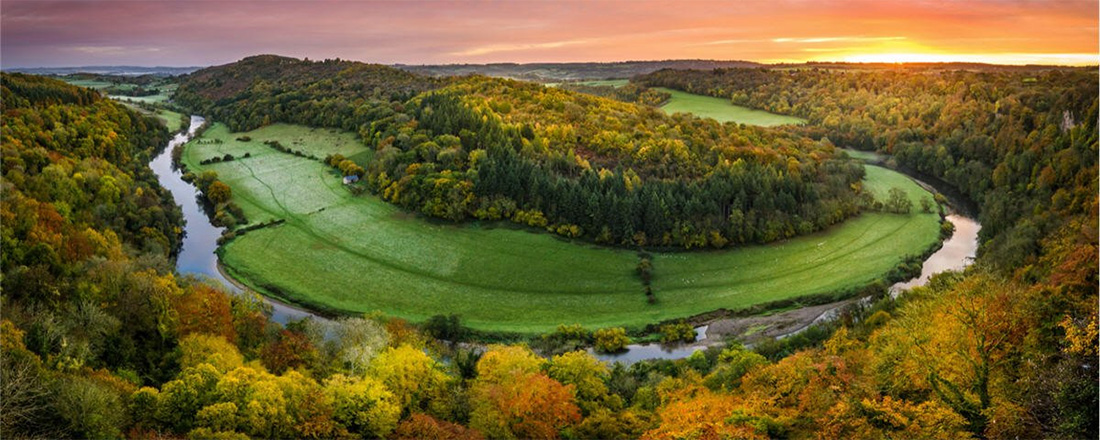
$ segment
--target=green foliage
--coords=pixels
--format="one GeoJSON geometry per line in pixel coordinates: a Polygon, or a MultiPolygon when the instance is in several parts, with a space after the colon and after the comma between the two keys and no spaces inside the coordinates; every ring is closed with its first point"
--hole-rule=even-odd
{"type": "Polygon", "coordinates": [[[818,230],[858,213],[852,184],[861,178],[860,167],[834,157],[834,147],[779,133],[688,117],[669,117],[652,109],[529,83],[479,77],[439,81],[379,66],[337,61],[311,62],[263,55],[195,72],[181,86],[175,99],[238,130],[285,122],[355,130],[377,153],[368,165],[329,160],[344,175],[366,175],[366,180],[385,200],[427,215],[456,221],[471,218],[501,219],[502,213],[482,207],[505,202],[528,214],[512,217],[518,223],[541,227],[564,236],[618,244],[699,247],[768,242],[818,230]],[[735,209],[747,216],[731,226],[728,216],[735,209]],[[365,101],[360,91],[372,87],[375,92],[365,101]],[[410,93],[440,88],[414,97],[410,93]]]}
{"type": "Polygon", "coordinates": [[[776,114],[741,106],[724,99],[682,92],[682,91],[664,88],[652,88],[659,93],[667,94],[668,98],[661,106],[661,110],[669,114],[680,113],[688,113],[701,117],[712,118],[720,122],[729,122],[768,127],[792,124],[797,125],[805,123],[805,119],[780,114],[776,114]]]}
{"type": "Polygon", "coordinates": [[[739,343],[722,351],[718,358],[718,365],[704,380],[704,385],[713,390],[724,389],[728,391],[736,390],[740,385],[740,379],[751,370],[760,366],[769,364],[767,359],[761,355],[745,349],[739,343]]]}
{"type": "Polygon", "coordinates": [[[434,315],[425,322],[423,326],[425,331],[434,338],[441,340],[453,342],[461,342],[466,336],[469,330],[462,325],[460,317],[456,314],[444,315],[434,315]]]}
{"type": "MultiPolygon", "coordinates": [[[[907,214],[911,211],[913,204],[905,191],[899,188],[890,188],[885,206],[886,210],[893,213],[902,214],[907,214]]],[[[930,212],[930,210],[926,210],[926,212],[930,212]]]]}
{"type": "Polygon", "coordinates": [[[667,102],[673,96],[669,92],[645,87],[623,81],[623,83],[607,84],[597,81],[578,83],[560,83],[559,88],[613,99],[624,102],[653,106],[659,106],[667,102]]]}
{"type": "Polygon", "coordinates": [[[576,399],[585,414],[591,413],[601,406],[608,397],[608,388],[605,383],[609,376],[608,367],[583,351],[574,351],[552,357],[547,369],[547,375],[565,385],[573,385],[576,399]]]}
{"type": "Polygon", "coordinates": [[[696,338],[696,334],[694,328],[689,324],[683,321],[665,324],[660,326],[661,340],[662,343],[694,342],[696,338]]]}
{"type": "Polygon", "coordinates": [[[357,116],[369,115],[376,116],[394,112],[391,106],[415,94],[438,86],[441,81],[408,73],[386,66],[337,60],[312,62],[271,55],[248,57],[236,63],[199,70],[189,75],[180,85],[173,100],[199,113],[227,123],[236,131],[249,130],[275,122],[283,122],[357,130],[359,125],[352,120],[357,116]]]}
{"type": "MultiPolygon", "coordinates": [[[[823,69],[726,69],[714,71],[662,71],[636,78],[638,83],[733,99],[734,104],[805,117],[814,128],[805,131],[812,136],[827,136],[835,144],[890,153],[898,164],[944,180],[981,205],[982,241],[1007,252],[994,253],[1011,260],[1021,252],[1034,252],[1036,248],[1012,243],[1004,233],[1026,216],[1052,208],[1074,213],[1090,209],[1081,203],[1093,196],[1086,189],[1098,161],[1095,153],[1098,85],[1091,69],[1014,70],[1010,69],[941,70],[915,67],[900,69],[833,70],[823,69]]],[[[1018,235],[1013,240],[1035,242],[1040,234],[1018,235]]],[[[1005,261],[1008,268],[1019,261],[1005,261]]]]}
{"type": "Polygon", "coordinates": [[[627,337],[625,329],[620,327],[595,330],[593,336],[595,341],[594,346],[595,350],[602,353],[615,353],[623,351],[630,342],[629,336],[627,337]]]}
{"type": "Polygon", "coordinates": [[[592,333],[579,324],[568,325],[562,324],[557,326],[554,332],[548,333],[541,336],[535,347],[544,353],[551,355],[561,354],[584,348],[592,344],[593,338],[592,333]]]}
{"type": "MultiPolygon", "coordinates": [[[[634,251],[588,247],[487,222],[477,225],[443,225],[412,217],[368,194],[354,195],[341,184],[339,176],[321,162],[275,152],[259,142],[278,138],[315,156],[365,157],[371,153],[347,134],[298,126],[274,125],[247,133],[254,141],[238,143],[224,125],[215,124],[203,135],[225,140],[219,144],[189,143],[184,159],[197,174],[212,171],[235,191],[234,201],[255,224],[284,219],[278,226],[253,230],[225,244],[220,260],[238,280],[266,294],[320,309],[357,314],[377,310],[418,323],[438,314],[461,314],[463,325],[479,330],[545,333],[562,323],[579,323],[591,329],[611,326],[642,327],[656,320],[674,319],[720,308],[735,310],[773,301],[859,287],[891,270],[906,255],[922,254],[938,237],[936,214],[892,215],[868,212],[831,229],[826,236],[799,237],[776,245],[721,252],[651,252],[651,261],[660,274],[651,280],[656,306],[648,304],[634,270],[640,259],[634,251]],[[197,161],[214,154],[241,156],[251,152],[252,158],[198,167],[197,161]],[[759,265],[752,262],[777,260],[785,264],[759,265]],[[424,260],[422,250],[431,249],[435,257],[424,260]],[[362,276],[387,282],[361,283],[362,276]]],[[[884,195],[891,185],[905,189],[917,201],[925,191],[901,174],[869,165],[860,191],[884,195]]],[[[490,205],[502,213],[509,212],[506,204],[490,205]]]]}
{"type": "Polygon", "coordinates": [[[91,379],[76,377],[60,381],[54,404],[58,417],[65,423],[72,436],[88,438],[119,438],[122,434],[121,428],[129,423],[127,412],[118,410],[124,407],[124,400],[116,391],[91,379]]]}
{"type": "Polygon", "coordinates": [[[931,200],[923,196],[920,200],[920,204],[922,212],[927,213],[931,213],[932,209],[935,205],[931,200]]]}

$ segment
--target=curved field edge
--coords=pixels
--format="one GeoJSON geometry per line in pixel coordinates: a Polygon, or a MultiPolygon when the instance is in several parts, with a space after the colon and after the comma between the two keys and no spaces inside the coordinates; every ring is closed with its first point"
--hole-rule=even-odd
{"type": "Polygon", "coordinates": [[[659,108],[668,114],[681,113],[691,113],[701,117],[709,117],[721,122],[728,122],[769,127],[774,126],[792,124],[797,125],[804,124],[807,120],[797,117],[777,114],[732,104],[731,100],[701,95],[661,87],[654,89],[671,94],[670,98],[659,108]]]}
{"type": "MultiPolygon", "coordinates": [[[[334,152],[369,160],[369,151],[347,133],[277,124],[247,133],[231,133],[217,124],[186,149],[184,161],[193,171],[214,170],[234,190],[234,198],[253,223],[282,218],[286,223],[247,232],[218,249],[224,266],[233,277],[261,293],[327,313],[359,313],[376,311],[418,322],[436,314],[459,313],[467,325],[478,330],[529,333],[545,332],[562,323],[579,323],[590,328],[617,326],[640,328],[652,323],[723,309],[736,310],[782,301],[857,289],[882,278],[908,256],[924,254],[940,240],[938,214],[866,214],[823,232],[769,245],[729,250],[654,254],[653,286],[658,304],[649,304],[634,270],[639,260],[635,252],[567,242],[549,234],[497,224],[450,224],[424,220],[367,194],[355,196],[341,184],[340,177],[321,162],[282,153],[261,144],[269,138],[320,157],[334,152]],[[200,166],[200,160],[229,153],[238,160],[200,166]],[[234,140],[242,134],[253,138],[249,143],[234,140]]],[[[931,195],[902,174],[869,166],[866,186],[882,198],[890,187],[902,187],[914,202],[931,195]]]]}

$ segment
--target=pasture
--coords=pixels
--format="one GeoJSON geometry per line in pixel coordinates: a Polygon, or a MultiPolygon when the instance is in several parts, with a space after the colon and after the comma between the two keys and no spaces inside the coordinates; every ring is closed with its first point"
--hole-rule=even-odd
{"type": "MultiPolygon", "coordinates": [[[[233,197],[253,223],[282,218],[286,223],[249,232],[222,247],[222,262],[233,277],[262,293],[315,309],[354,314],[375,311],[419,322],[435,314],[459,313],[466,324],[476,329],[532,333],[549,331],[561,323],[579,323],[590,328],[617,326],[634,327],[722,308],[737,309],[763,303],[865,285],[893,268],[905,255],[921,253],[939,239],[937,214],[866,214],[820,233],[768,245],[718,251],[659,253],[653,255],[653,286],[658,304],[648,304],[636,272],[637,252],[567,241],[544,232],[517,227],[509,223],[447,223],[418,217],[367,193],[356,196],[343,186],[339,175],[319,161],[276,151],[261,142],[268,139],[319,157],[338,152],[365,164],[372,154],[351,133],[278,124],[246,133],[231,133],[217,123],[198,140],[189,143],[183,159],[192,171],[213,170],[233,189],[233,197]],[[200,166],[200,160],[229,153],[238,158],[232,161],[200,166]],[[235,140],[241,136],[251,136],[249,143],[235,140]]],[[[890,186],[902,187],[915,202],[931,195],[903,175],[881,168],[869,167],[865,185],[883,197],[890,186]]]]}
{"type": "Polygon", "coordinates": [[[802,124],[806,121],[796,117],[776,114],[734,105],[727,99],[693,94],[666,88],[654,88],[671,94],[671,98],[660,108],[667,113],[692,113],[698,116],[712,118],[720,122],[733,122],[751,125],[764,126],[773,126],[791,124],[802,124]]]}
{"type": "Polygon", "coordinates": [[[624,86],[628,84],[630,80],[628,79],[608,79],[604,80],[599,80],[583,81],[578,84],[589,86],[609,86],[617,88],[624,86]]]}

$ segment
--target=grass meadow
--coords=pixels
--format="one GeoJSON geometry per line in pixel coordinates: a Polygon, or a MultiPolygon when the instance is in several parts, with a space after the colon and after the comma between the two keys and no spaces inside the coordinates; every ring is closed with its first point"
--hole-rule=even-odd
{"type": "MultiPolygon", "coordinates": [[[[422,218],[368,194],[354,195],[342,184],[339,175],[319,161],[279,152],[261,143],[270,139],[318,157],[339,152],[364,164],[372,153],[348,132],[278,124],[246,133],[229,133],[224,125],[216,124],[186,148],[184,161],[192,171],[213,170],[233,189],[233,197],[253,223],[284,218],[282,225],[251,231],[222,247],[222,262],[233,277],[263,293],[312,308],[343,313],[381,312],[418,322],[436,314],[459,313],[467,325],[483,330],[531,333],[547,331],[561,323],[579,323],[590,328],[614,326],[633,327],[722,308],[739,309],[761,303],[861,286],[891,270],[905,255],[920,253],[937,241],[939,227],[937,214],[866,214],[823,232],[769,245],[729,250],[654,254],[653,288],[659,303],[648,304],[635,270],[638,260],[636,252],[567,241],[547,233],[503,223],[448,223],[422,218]],[[237,160],[200,166],[200,160],[232,153],[237,160]],[[249,143],[235,140],[241,136],[251,136],[249,143]]],[[[930,195],[902,174],[870,166],[865,185],[883,197],[890,186],[905,188],[915,202],[930,195]]]]}
{"type": "Polygon", "coordinates": [[[671,98],[660,108],[667,113],[692,113],[698,116],[712,118],[722,122],[733,122],[751,125],[766,126],[773,126],[791,124],[803,124],[806,120],[796,117],[776,114],[734,105],[727,99],[693,94],[666,88],[654,88],[671,94],[671,98]]]}

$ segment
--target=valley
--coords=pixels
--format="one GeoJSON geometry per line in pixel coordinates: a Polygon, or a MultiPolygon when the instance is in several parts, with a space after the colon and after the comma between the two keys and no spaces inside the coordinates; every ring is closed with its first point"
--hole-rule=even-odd
{"type": "MultiPolygon", "coordinates": [[[[377,311],[418,322],[436,314],[457,313],[474,329],[539,334],[562,324],[579,323],[590,328],[625,326],[638,329],[650,323],[686,317],[722,308],[732,310],[814,295],[840,295],[879,280],[907,257],[921,256],[939,240],[939,216],[934,213],[867,213],[820,233],[768,245],[716,251],[653,252],[655,304],[648,304],[634,267],[638,264],[637,251],[611,248],[570,241],[535,230],[491,222],[449,224],[406,213],[368,193],[355,195],[341,182],[339,174],[321,162],[278,151],[263,143],[272,140],[318,158],[338,153],[367,163],[371,153],[346,132],[278,124],[249,132],[231,133],[218,123],[188,145],[183,161],[191,172],[213,171],[234,190],[234,198],[252,224],[284,219],[286,223],[251,231],[229,242],[219,254],[229,273],[254,289],[280,299],[330,313],[349,314],[377,311]],[[199,165],[204,159],[233,155],[233,161],[199,165]]],[[[883,200],[889,188],[903,188],[915,206],[931,195],[901,174],[878,167],[867,167],[866,187],[883,200]]]]}

